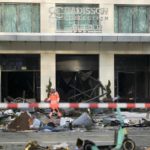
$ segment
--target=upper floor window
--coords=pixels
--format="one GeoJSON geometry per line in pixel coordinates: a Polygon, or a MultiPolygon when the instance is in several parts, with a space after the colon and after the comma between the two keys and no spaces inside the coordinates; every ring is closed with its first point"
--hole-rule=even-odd
{"type": "Polygon", "coordinates": [[[20,4],[16,3],[17,4],[11,3],[0,3],[0,32],[40,32],[40,5],[38,4],[23,4],[25,3],[20,4]]]}
{"type": "Polygon", "coordinates": [[[115,14],[114,19],[115,17],[114,23],[115,21],[115,32],[120,33],[149,33],[150,31],[150,21],[149,23],[150,17],[150,6],[115,6],[115,14]]]}
{"type": "Polygon", "coordinates": [[[101,27],[99,21],[99,5],[93,4],[58,4],[60,5],[56,5],[56,21],[57,25],[56,27],[57,32],[93,32],[101,32],[101,27]]]}

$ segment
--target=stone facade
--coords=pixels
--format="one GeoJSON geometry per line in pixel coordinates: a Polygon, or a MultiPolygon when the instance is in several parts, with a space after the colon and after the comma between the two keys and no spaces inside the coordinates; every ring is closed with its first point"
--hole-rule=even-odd
{"type": "MultiPolygon", "coordinates": [[[[40,60],[41,74],[40,72],[41,82],[41,101],[46,97],[46,86],[48,82],[49,78],[50,78],[54,87],[56,86],[56,54],[70,54],[74,55],[75,54],[85,55],[97,54],[99,57],[99,78],[105,86],[106,82],[110,79],[111,83],[112,96],[114,96],[115,83],[114,78],[114,55],[119,54],[133,54],[137,55],[150,54],[150,44],[145,42],[116,42],[90,42],[92,41],[86,42],[40,42],[16,42],[4,41],[6,42],[0,41],[0,54],[39,54],[41,58],[40,60]]],[[[150,5],[150,0],[125,0],[127,1],[119,0],[92,0],[94,1],[88,0],[77,0],[73,1],[67,0],[54,0],[56,1],[48,0],[24,0],[26,1],[20,0],[1,0],[1,3],[9,2],[10,3],[40,3],[40,33],[45,34],[56,34],[56,18],[51,18],[50,8],[55,8],[55,4],[99,4],[100,8],[105,8],[109,10],[106,15],[107,19],[102,22],[102,34],[114,34],[114,5],[150,5]]],[[[24,32],[19,34],[25,34],[24,32]]],[[[96,34],[101,34],[100,32],[96,34]]],[[[62,33],[62,35],[64,34],[66,33],[62,33]]],[[[6,33],[0,33],[5,34],[6,33]]]]}

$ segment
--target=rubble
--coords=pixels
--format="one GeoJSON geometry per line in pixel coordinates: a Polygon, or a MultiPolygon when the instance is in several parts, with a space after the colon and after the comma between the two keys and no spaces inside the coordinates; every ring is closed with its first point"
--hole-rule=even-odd
{"type": "Polygon", "coordinates": [[[68,108],[60,110],[62,111],[64,117],[77,117],[81,115],[82,114],[81,110],[72,108],[68,108]]]}
{"type": "Polygon", "coordinates": [[[73,119],[68,117],[61,117],[60,122],[60,126],[67,127],[69,127],[69,124],[73,122],[73,119]]]}
{"type": "MultiPolygon", "coordinates": [[[[129,112],[128,111],[124,112],[120,112],[120,116],[116,115],[116,111],[109,111],[101,112],[101,114],[90,114],[86,112],[82,111],[80,111],[81,115],[77,117],[76,115],[71,117],[65,117],[57,118],[55,115],[51,120],[48,116],[47,113],[40,112],[39,113],[37,109],[33,114],[31,114],[27,111],[24,112],[7,110],[2,110],[0,114],[0,121],[1,125],[5,124],[6,126],[4,131],[15,131],[13,132],[23,131],[32,132],[32,130],[30,130],[30,124],[29,120],[30,120],[32,115],[33,115],[44,124],[35,131],[40,132],[66,132],[70,131],[71,132],[76,132],[78,128],[79,130],[77,131],[84,132],[90,129],[101,128],[103,124],[103,128],[107,127],[114,126],[120,127],[120,118],[118,118],[122,116],[125,127],[135,126],[135,127],[139,126],[141,127],[150,126],[150,121],[146,116],[147,113],[129,112]],[[134,122],[135,119],[142,121],[140,122],[134,122]],[[83,131],[83,128],[86,129],[83,131]]],[[[69,150],[69,147],[67,143],[56,144],[55,146],[41,146],[37,143],[36,142],[31,143],[33,144],[29,143],[28,144],[24,150],[34,150],[35,145],[39,147],[37,148],[40,150],[40,148],[44,150],[69,150]]],[[[97,150],[101,149],[100,147],[95,144],[93,144],[93,146],[91,150],[97,150]]],[[[76,150],[80,150],[79,148],[74,149],[76,150]]],[[[113,127],[112,127],[111,129],[117,129],[113,127]]],[[[88,139],[86,140],[88,141],[93,142],[88,139]]],[[[83,149],[81,150],[86,150],[87,149],[83,149]]]]}
{"type": "Polygon", "coordinates": [[[31,141],[27,143],[24,150],[52,150],[50,146],[48,147],[49,146],[46,147],[40,146],[37,141],[31,141]]]}
{"type": "MultiPolygon", "coordinates": [[[[119,125],[119,121],[118,119],[115,111],[101,111],[101,113],[96,114],[88,112],[88,113],[84,111],[80,111],[81,115],[77,117],[76,115],[71,117],[65,117],[57,118],[55,115],[51,120],[48,116],[47,113],[41,111],[35,110],[35,111],[31,113],[34,114],[37,119],[43,123],[43,126],[38,129],[38,131],[46,131],[57,132],[62,131],[73,130],[77,127],[80,128],[84,128],[88,129],[96,127],[114,126],[118,126],[119,125]]],[[[0,113],[0,127],[8,130],[9,131],[17,131],[30,130],[29,120],[32,114],[27,111],[18,111],[20,110],[14,111],[10,109],[9,109],[7,110],[1,110],[0,113]]],[[[143,127],[150,126],[150,118],[149,120],[147,116],[148,116],[146,112],[142,112],[138,113],[139,112],[132,112],[126,111],[122,112],[121,113],[124,123],[127,126],[143,127]]]]}
{"type": "Polygon", "coordinates": [[[84,112],[86,113],[84,113],[72,122],[73,127],[74,126],[78,126],[88,128],[90,128],[93,124],[92,118],[87,114],[89,113],[84,112]]]}
{"type": "Polygon", "coordinates": [[[59,143],[61,144],[53,145],[52,148],[54,150],[69,150],[69,145],[66,143],[59,143]]]}
{"type": "Polygon", "coordinates": [[[114,139],[114,143],[113,143],[110,145],[100,145],[100,146],[95,144],[94,142],[88,140],[84,140],[84,141],[80,139],[77,139],[77,143],[76,145],[78,149],[76,150],[99,150],[103,149],[112,150],[112,149],[119,150],[121,149],[126,150],[135,150],[136,146],[134,141],[128,137],[128,135],[126,131],[126,129],[124,125],[123,119],[119,108],[117,108],[116,116],[116,120],[117,118],[119,122],[119,126],[117,131],[115,132],[114,133],[115,138],[114,139]]]}
{"type": "Polygon", "coordinates": [[[2,113],[5,115],[13,115],[14,113],[15,112],[11,109],[7,109],[9,110],[6,110],[2,113]]]}
{"type": "Polygon", "coordinates": [[[15,118],[17,119],[13,120],[9,125],[8,123],[7,129],[11,131],[16,131],[29,130],[30,129],[29,120],[31,116],[26,112],[22,113],[21,114],[21,115],[15,118]]]}
{"type": "Polygon", "coordinates": [[[33,140],[33,141],[28,142],[26,145],[24,150],[70,150],[69,147],[70,146],[66,143],[62,143],[48,146],[42,146],[38,144],[38,142],[33,140]]]}

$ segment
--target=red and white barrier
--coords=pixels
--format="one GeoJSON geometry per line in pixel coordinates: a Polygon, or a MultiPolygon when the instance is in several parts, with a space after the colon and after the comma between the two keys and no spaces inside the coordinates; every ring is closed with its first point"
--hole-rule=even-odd
{"type": "MultiPolygon", "coordinates": [[[[120,108],[125,108],[129,109],[136,108],[150,108],[150,103],[59,103],[59,108],[111,108],[111,109],[119,107],[120,108]]],[[[52,106],[48,103],[0,103],[0,109],[14,109],[19,108],[17,109],[26,108],[39,108],[43,109],[45,108],[49,108],[52,106]]]]}

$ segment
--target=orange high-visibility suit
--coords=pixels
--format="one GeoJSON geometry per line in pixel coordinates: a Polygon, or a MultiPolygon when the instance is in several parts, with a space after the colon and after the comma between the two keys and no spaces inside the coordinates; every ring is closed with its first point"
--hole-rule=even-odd
{"type": "Polygon", "coordinates": [[[51,109],[58,109],[58,106],[60,98],[58,92],[55,91],[54,93],[50,93],[48,100],[49,99],[51,103],[51,109]]]}
{"type": "Polygon", "coordinates": [[[61,114],[59,110],[59,103],[60,97],[57,91],[53,92],[50,92],[49,97],[47,101],[51,103],[51,108],[52,110],[49,115],[50,117],[50,119],[55,111],[56,111],[59,118],[60,116],[61,118],[61,114]]]}

